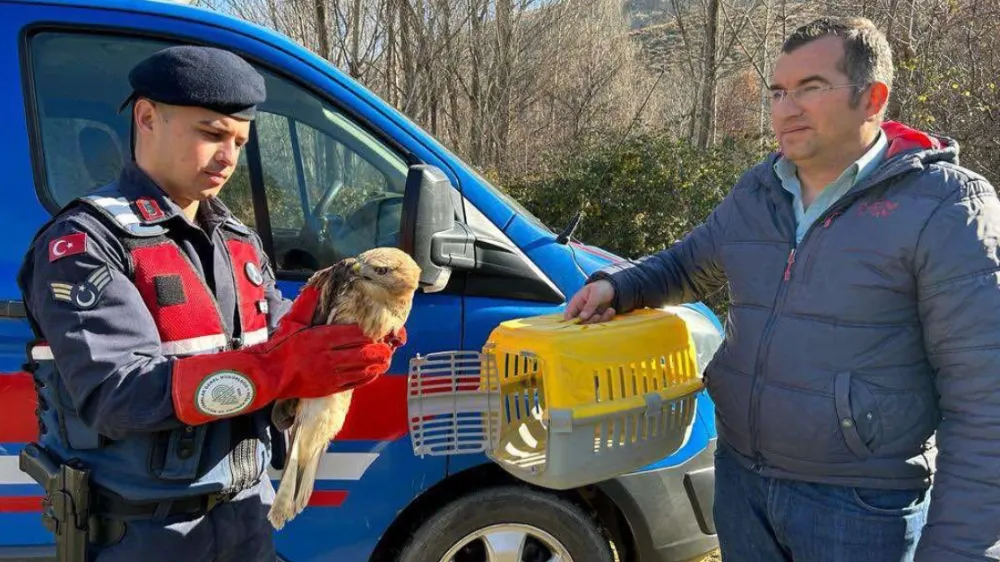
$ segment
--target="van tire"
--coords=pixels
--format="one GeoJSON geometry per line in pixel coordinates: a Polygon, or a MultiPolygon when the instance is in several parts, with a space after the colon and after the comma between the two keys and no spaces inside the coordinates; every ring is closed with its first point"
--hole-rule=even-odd
{"type": "MultiPolygon", "coordinates": [[[[415,532],[412,538],[404,547],[399,562],[439,562],[451,549],[475,534],[494,525],[516,525],[520,529],[535,529],[545,533],[567,552],[572,562],[615,562],[609,541],[593,518],[576,504],[553,494],[522,486],[502,486],[480,490],[458,498],[431,515],[415,532]]],[[[481,545],[470,545],[470,548],[481,548],[481,545]]]]}

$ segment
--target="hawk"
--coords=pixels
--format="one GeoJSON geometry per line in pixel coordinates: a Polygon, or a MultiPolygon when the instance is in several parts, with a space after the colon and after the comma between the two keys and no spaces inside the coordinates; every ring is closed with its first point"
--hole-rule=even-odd
{"type": "MultiPolygon", "coordinates": [[[[315,287],[320,295],[311,324],[357,324],[365,335],[376,340],[391,337],[403,328],[411,309],[413,297],[419,282],[420,268],[409,255],[395,248],[375,248],[352,258],[347,258],[314,274],[305,285],[315,287]]],[[[342,429],[350,406],[353,388],[324,398],[279,400],[272,411],[272,421],[280,430],[291,429],[291,445],[285,468],[268,518],[275,529],[280,529],[305,508],[313,491],[318,465],[329,443],[342,429]]]]}

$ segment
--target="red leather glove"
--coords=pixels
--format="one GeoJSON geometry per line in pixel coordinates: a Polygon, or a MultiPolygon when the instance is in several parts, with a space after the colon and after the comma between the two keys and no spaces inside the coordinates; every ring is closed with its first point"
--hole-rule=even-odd
{"type": "Polygon", "coordinates": [[[239,350],[175,359],[172,374],[172,397],[177,417],[186,424],[195,425],[254,411],[277,399],[322,397],[365,384],[387,371],[397,342],[374,341],[364,335],[357,325],[325,325],[309,327],[318,296],[314,289],[307,287],[279,323],[279,327],[269,341],[239,350]]]}

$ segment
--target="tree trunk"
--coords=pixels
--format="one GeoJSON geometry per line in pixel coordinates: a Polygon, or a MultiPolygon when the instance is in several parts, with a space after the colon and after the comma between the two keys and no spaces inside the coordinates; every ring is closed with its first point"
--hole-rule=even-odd
{"type": "Polygon", "coordinates": [[[481,76],[483,59],[481,48],[482,29],[487,10],[485,6],[480,7],[480,2],[484,3],[489,0],[476,0],[469,3],[471,29],[470,38],[468,42],[470,57],[470,83],[469,102],[471,118],[470,127],[469,158],[474,165],[481,165],[483,160],[483,142],[485,113],[483,106],[481,76]]]}
{"type": "Polygon", "coordinates": [[[452,24],[452,11],[451,0],[442,0],[443,24],[442,31],[445,37],[444,56],[444,70],[437,80],[443,83],[448,99],[448,103],[446,119],[450,142],[453,147],[459,147],[462,136],[462,130],[461,126],[462,120],[458,103],[458,87],[450,77],[457,74],[460,63],[454,44],[452,24]]]}
{"type": "Polygon", "coordinates": [[[386,37],[384,74],[385,85],[384,89],[388,103],[394,107],[399,108],[398,97],[398,91],[396,81],[396,27],[397,15],[394,0],[386,0],[384,7],[384,16],[386,24],[386,37]]]}
{"type": "Polygon", "coordinates": [[[318,54],[328,60],[330,56],[330,48],[328,34],[328,28],[326,4],[326,0],[314,0],[315,20],[318,44],[317,46],[318,54]]]}
{"type": "MultiPolygon", "coordinates": [[[[696,71],[694,63],[694,49],[687,33],[682,15],[682,10],[679,0],[671,0],[672,5],[675,18],[686,52],[686,56],[684,57],[687,62],[690,74],[689,75],[693,80],[696,75],[696,71]]],[[[694,141],[697,130],[699,121],[698,117],[701,100],[701,95],[702,81],[696,81],[695,86],[695,91],[692,96],[690,117],[688,121],[688,128],[687,137],[689,141],[694,141]]]]}
{"type": "Polygon", "coordinates": [[[399,25],[399,67],[401,74],[400,84],[397,89],[400,93],[398,105],[402,112],[410,114],[412,101],[412,82],[414,78],[414,59],[410,17],[408,13],[407,0],[397,0],[396,5],[398,9],[399,25]]]}
{"type": "Polygon", "coordinates": [[[768,124],[769,116],[767,109],[769,106],[769,89],[767,85],[770,78],[769,47],[770,42],[772,17],[771,4],[771,0],[765,0],[765,14],[762,46],[761,47],[760,60],[762,73],[766,80],[760,80],[760,98],[758,136],[759,149],[762,153],[765,148],[765,135],[768,124]]]}
{"type": "Polygon", "coordinates": [[[269,14],[270,19],[273,25],[277,27],[279,22],[278,17],[277,11],[276,0],[268,0],[267,4],[268,8],[269,14]]]}
{"type": "Polygon", "coordinates": [[[362,9],[362,0],[354,0],[351,10],[349,28],[348,32],[350,39],[350,50],[348,59],[348,73],[351,77],[356,79],[360,78],[361,72],[362,58],[360,50],[360,41],[363,30],[361,25],[362,9]]]}
{"type": "MultiPolygon", "coordinates": [[[[894,58],[894,63],[902,62],[905,58],[905,50],[900,47],[900,42],[896,38],[896,31],[898,27],[897,19],[898,15],[898,0],[890,0],[888,11],[889,16],[886,24],[885,35],[888,43],[893,52],[894,58]]],[[[900,110],[900,103],[899,96],[894,96],[890,94],[890,98],[888,102],[885,115],[887,119],[896,119],[900,110]]]]}
{"type": "Polygon", "coordinates": [[[510,92],[513,61],[513,46],[512,41],[513,33],[512,20],[513,0],[496,0],[496,50],[496,71],[492,81],[493,91],[491,97],[491,109],[494,116],[494,141],[491,148],[490,164],[497,167],[501,167],[508,148],[508,141],[511,124],[510,92]]]}
{"type": "Polygon", "coordinates": [[[704,76],[701,103],[701,122],[698,128],[698,136],[697,145],[701,148],[706,148],[714,143],[715,131],[717,68],[717,48],[719,28],[720,0],[709,0],[706,24],[706,32],[704,76]]]}

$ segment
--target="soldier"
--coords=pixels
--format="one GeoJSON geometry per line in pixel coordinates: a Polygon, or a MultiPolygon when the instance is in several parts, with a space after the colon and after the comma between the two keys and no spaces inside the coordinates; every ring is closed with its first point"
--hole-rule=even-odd
{"type": "MultiPolygon", "coordinates": [[[[128,76],[134,92],[123,105],[132,104],[134,155],[116,182],[70,203],[40,230],[26,256],[18,279],[35,336],[28,359],[38,390],[39,450],[60,465],[81,467],[89,473],[89,507],[78,497],[72,509],[90,513],[89,522],[62,521],[56,538],[83,529],[89,558],[102,560],[276,560],[271,530],[266,517],[274,492],[265,467],[280,453],[284,440],[268,421],[271,404],[279,398],[323,396],[365,383],[388,369],[391,353],[406,337],[391,343],[369,341],[356,326],[309,327],[316,297],[305,294],[290,305],[282,298],[258,236],[235,218],[216,197],[234,171],[258,104],[265,100],[265,80],[239,56],[218,49],[181,46],[161,50],[137,65],[128,76]]],[[[54,490],[53,505],[64,505],[54,490]]]]}

